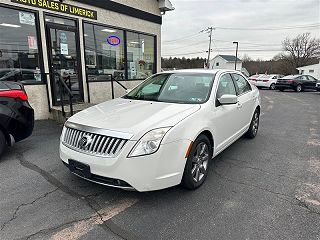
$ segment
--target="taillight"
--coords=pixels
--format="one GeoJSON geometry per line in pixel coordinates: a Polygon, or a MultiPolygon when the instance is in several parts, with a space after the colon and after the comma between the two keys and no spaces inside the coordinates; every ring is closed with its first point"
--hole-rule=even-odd
{"type": "Polygon", "coordinates": [[[292,80],[288,80],[287,83],[294,83],[296,81],[292,80]]]}
{"type": "Polygon", "coordinates": [[[19,99],[23,101],[27,101],[28,100],[28,96],[27,95],[24,91],[20,90],[6,90],[4,91],[0,91],[0,97],[4,97],[9,98],[19,99]]]}
{"type": "Polygon", "coordinates": [[[263,80],[263,82],[268,82],[270,80],[263,80]]]}

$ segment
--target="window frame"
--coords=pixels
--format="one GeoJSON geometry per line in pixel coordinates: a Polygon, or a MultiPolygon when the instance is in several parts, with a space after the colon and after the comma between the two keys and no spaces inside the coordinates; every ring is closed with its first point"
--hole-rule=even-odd
{"type": "Polygon", "coordinates": [[[43,37],[41,33],[40,22],[40,16],[39,11],[22,7],[18,6],[8,5],[9,4],[0,3],[0,7],[12,9],[12,10],[23,11],[27,12],[32,13],[35,15],[35,29],[37,34],[36,35],[38,49],[39,61],[39,66],[41,74],[41,81],[37,82],[36,81],[32,82],[24,83],[22,84],[26,86],[29,85],[46,85],[46,76],[44,68],[44,61],[42,43],[43,37]]]}
{"type": "Polygon", "coordinates": [[[220,81],[223,76],[228,75],[230,76],[232,82],[235,89],[236,96],[238,96],[238,90],[234,80],[232,76],[232,73],[230,72],[226,72],[228,73],[223,73],[223,74],[219,76],[219,80],[218,81],[216,90],[215,95],[215,103],[216,107],[219,107],[223,105],[219,102],[217,95],[219,87],[220,81]]]}
{"type": "Polygon", "coordinates": [[[252,88],[249,82],[242,74],[236,73],[231,73],[232,78],[234,82],[236,88],[237,96],[239,97],[248,93],[252,91],[252,88]],[[236,80],[233,75],[239,75],[244,78],[250,88],[251,89],[247,91],[240,94],[240,91],[238,86],[236,80]]]}
{"type": "MultiPolygon", "coordinates": [[[[140,79],[128,79],[128,63],[127,59],[128,55],[127,46],[127,32],[135,33],[150,36],[154,38],[154,67],[152,75],[156,74],[157,73],[158,53],[157,35],[139,31],[129,29],[121,27],[114,26],[112,25],[95,22],[87,20],[83,20],[82,23],[82,33],[84,48],[84,53],[85,55],[86,45],[84,37],[85,32],[84,25],[86,24],[90,24],[102,27],[111,28],[123,31],[124,35],[124,40],[123,38],[124,43],[124,47],[125,69],[125,79],[121,80],[116,80],[120,82],[135,81],[142,81],[148,78],[140,79]]],[[[89,81],[87,71],[86,72],[86,81],[87,83],[96,82],[108,82],[112,81],[110,79],[89,81]]],[[[86,57],[85,59],[85,66],[87,66],[86,57]]]]}

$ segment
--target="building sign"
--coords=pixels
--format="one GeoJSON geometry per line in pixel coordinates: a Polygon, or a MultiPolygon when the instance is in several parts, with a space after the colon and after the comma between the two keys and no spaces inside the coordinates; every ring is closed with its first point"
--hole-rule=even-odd
{"type": "Polygon", "coordinates": [[[37,41],[35,37],[33,36],[28,36],[28,44],[29,50],[36,50],[38,49],[37,45],[37,41]]]}
{"type": "Polygon", "coordinates": [[[50,0],[11,0],[11,2],[16,3],[17,3],[29,6],[41,8],[47,10],[49,10],[59,12],[73,15],[86,18],[97,20],[97,13],[96,11],[72,5],[50,0]]]}
{"type": "Polygon", "coordinates": [[[68,55],[69,53],[68,44],[65,43],[61,43],[60,46],[61,54],[64,55],[68,55]]]}
{"type": "Polygon", "coordinates": [[[120,45],[121,41],[119,37],[115,36],[109,36],[107,39],[108,44],[113,46],[117,46],[120,45]]]}
{"type": "Polygon", "coordinates": [[[21,24],[31,25],[34,26],[35,24],[35,15],[33,13],[19,12],[19,20],[21,24]]]}

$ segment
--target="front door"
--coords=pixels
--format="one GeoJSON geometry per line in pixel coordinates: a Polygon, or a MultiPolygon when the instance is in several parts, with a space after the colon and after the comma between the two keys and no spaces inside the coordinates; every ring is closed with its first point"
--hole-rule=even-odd
{"type": "Polygon", "coordinates": [[[53,105],[59,105],[61,102],[61,95],[66,102],[69,98],[65,89],[61,90],[59,86],[59,78],[64,81],[71,91],[73,95],[73,102],[83,102],[83,91],[81,74],[80,67],[81,66],[80,59],[80,55],[78,39],[77,34],[77,28],[72,26],[64,26],[59,24],[51,23],[47,23],[48,48],[49,64],[50,70],[53,105]]]}
{"type": "Polygon", "coordinates": [[[216,94],[215,111],[211,116],[212,125],[216,133],[215,143],[216,145],[216,154],[222,150],[227,146],[233,141],[235,137],[235,133],[237,133],[241,127],[238,122],[238,113],[237,104],[223,105],[219,103],[218,99],[224,95],[237,95],[236,88],[233,81],[232,76],[228,73],[220,77],[218,86],[216,94]]]}

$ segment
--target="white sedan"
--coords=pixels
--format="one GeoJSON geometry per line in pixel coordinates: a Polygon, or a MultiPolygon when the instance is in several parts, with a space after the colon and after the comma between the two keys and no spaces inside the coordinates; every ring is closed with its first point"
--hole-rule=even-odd
{"type": "Polygon", "coordinates": [[[276,88],[276,84],[278,79],[282,77],[283,77],[283,75],[279,75],[274,74],[270,75],[262,75],[260,76],[253,82],[252,83],[259,88],[269,88],[271,90],[275,90],[276,88]]]}
{"type": "Polygon", "coordinates": [[[149,191],[167,188],[179,184],[190,189],[198,188],[206,179],[211,160],[243,135],[253,139],[258,131],[260,111],[260,98],[258,89],[249,83],[240,72],[224,70],[183,70],[160,73],[150,77],[123,97],[96,105],[73,116],[67,121],[63,129],[60,146],[60,155],[63,162],[73,173],[83,178],[96,183],[128,190],[149,191]]]}

